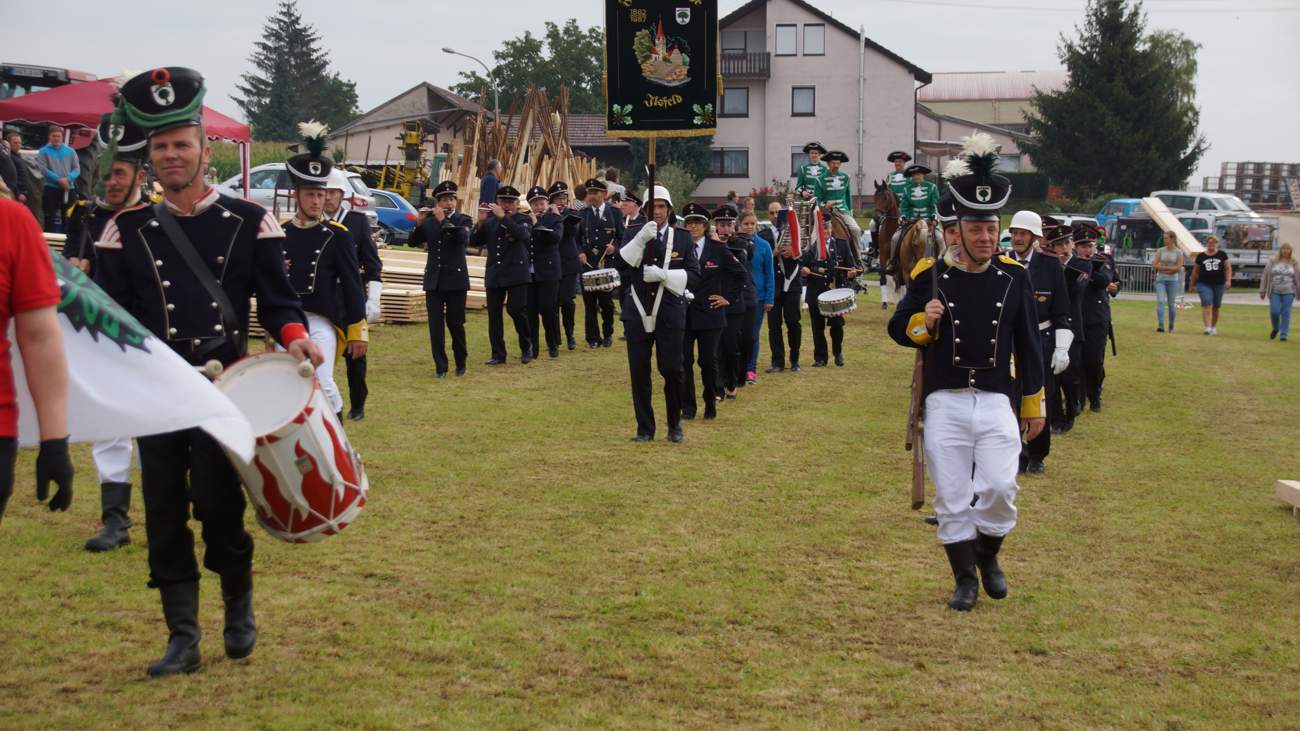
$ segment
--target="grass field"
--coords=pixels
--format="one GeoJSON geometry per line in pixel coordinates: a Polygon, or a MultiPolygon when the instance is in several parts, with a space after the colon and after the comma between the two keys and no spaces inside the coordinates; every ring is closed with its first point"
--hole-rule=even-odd
{"type": "Polygon", "coordinates": [[[524,366],[488,370],[484,315],[470,314],[471,368],[465,379],[434,380],[423,326],[386,326],[373,332],[369,418],[348,430],[366,458],[373,491],[364,515],[340,536],[307,547],[276,543],[255,526],[259,646],[250,661],[230,662],[222,656],[219,584],[205,573],[202,614],[204,670],[192,676],[151,682],[143,667],[162,653],[166,636],[156,593],[147,589],[142,509],[135,495],[133,546],[105,555],[86,555],[80,545],[98,526],[98,492],[87,446],[75,447],[79,492],[70,514],[50,514],[31,500],[31,452],[21,454],[17,489],[0,532],[0,728],[896,728],[923,729],[1043,728],[1247,729],[1300,728],[1300,523],[1271,496],[1275,478],[1300,478],[1298,344],[1268,341],[1265,307],[1226,306],[1217,337],[1202,336],[1196,309],[1181,312],[1179,333],[1157,336],[1149,302],[1116,304],[1119,357],[1110,359],[1104,413],[1085,415],[1072,433],[1055,441],[1046,476],[1022,479],[1021,522],[1003,550],[1012,596],[961,615],[944,608],[952,577],[933,533],[908,506],[909,455],[901,450],[911,353],[887,340],[875,293],[847,320],[847,366],[768,376],[723,407],[716,423],[688,422],[684,444],[655,443],[635,446],[624,351],[585,350],[524,366]]]}

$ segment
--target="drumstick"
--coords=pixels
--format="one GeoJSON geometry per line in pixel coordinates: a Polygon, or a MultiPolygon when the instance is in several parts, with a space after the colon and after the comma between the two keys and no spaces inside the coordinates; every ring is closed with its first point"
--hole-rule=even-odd
{"type": "Polygon", "coordinates": [[[210,379],[214,380],[220,376],[224,370],[224,366],[218,361],[214,359],[208,361],[202,366],[195,366],[196,370],[210,379]]]}
{"type": "Polygon", "coordinates": [[[309,360],[299,361],[297,368],[297,372],[300,377],[307,378],[311,377],[314,373],[314,368],[309,360]]]}

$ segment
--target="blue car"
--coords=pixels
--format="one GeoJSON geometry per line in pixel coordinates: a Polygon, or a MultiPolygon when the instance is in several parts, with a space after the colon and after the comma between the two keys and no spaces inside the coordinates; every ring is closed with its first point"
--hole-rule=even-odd
{"type": "Polygon", "coordinates": [[[372,188],[378,220],[378,230],[375,238],[384,243],[403,243],[407,241],[418,220],[416,209],[406,200],[396,193],[372,188]]]}

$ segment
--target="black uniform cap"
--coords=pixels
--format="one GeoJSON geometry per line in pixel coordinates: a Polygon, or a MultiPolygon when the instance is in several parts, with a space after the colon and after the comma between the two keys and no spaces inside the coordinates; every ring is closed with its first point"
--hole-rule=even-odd
{"type": "Polygon", "coordinates": [[[586,191],[598,191],[603,192],[607,191],[607,187],[604,181],[602,181],[596,178],[593,178],[586,181],[583,186],[586,191]]]}
{"type": "Polygon", "coordinates": [[[496,199],[518,199],[520,195],[519,191],[511,185],[507,184],[499,187],[496,194],[496,199]]]}
{"type": "Polygon", "coordinates": [[[1095,244],[1099,236],[1098,232],[1095,226],[1084,221],[1080,221],[1073,224],[1070,229],[1071,235],[1076,245],[1083,243],[1090,243],[1095,244]]]}
{"type": "Polygon", "coordinates": [[[535,185],[528,190],[527,197],[527,201],[531,203],[532,200],[540,198],[543,199],[549,199],[548,193],[546,189],[539,185],[535,185]]]}
{"type": "Polygon", "coordinates": [[[552,199],[557,196],[563,194],[569,194],[569,189],[567,183],[563,181],[556,181],[547,189],[548,198],[552,199]]]}
{"type": "Polygon", "coordinates": [[[805,154],[815,150],[824,155],[827,153],[827,150],[820,142],[814,141],[805,145],[802,150],[805,154]]]}
{"type": "Polygon", "coordinates": [[[739,215],[738,211],[733,205],[725,203],[716,208],[713,213],[713,219],[716,221],[734,221],[738,219],[739,215]]]}
{"type": "Polygon", "coordinates": [[[162,67],[134,76],[123,84],[119,90],[120,100],[127,117],[141,127],[149,135],[175,127],[200,125],[202,120],[202,100],[205,93],[204,79],[198,71],[182,67],[162,67]]]}
{"type": "Polygon", "coordinates": [[[892,151],[887,157],[887,161],[892,162],[900,160],[906,162],[912,159],[909,153],[902,151],[892,151]]]}
{"type": "Polygon", "coordinates": [[[683,219],[688,221],[693,218],[705,221],[710,220],[711,216],[708,210],[703,206],[693,201],[686,204],[681,213],[683,219]]]}
{"type": "Polygon", "coordinates": [[[458,195],[458,185],[453,181],[447,180],[439,183],[433,189],[432,194],[435,199],[448,195],[458,195]]]}
{"type": "Polygon", "coordinates": [[[834,150],[823,155],[822,159],[827,162],[836,162],[845,163],[849,161],[849,157],[842,151],[834,150]]]}
{"type": "Polygon", "coordinates": [[[623,200],[627,201],[631,201],[639,207],[642,207],[642,202],[635,194],[628,190],[623,196],[623,200]]]}
{"type": "Polygon", "coordinates": [[[910,177],[918,172],[924,175],[929,175],[932,171],[927,167],[920,164],[909,165],[903,172],[905,176],[910,177]]]}
{"type": "Polygon", "coordinates": [[[108,146],[116,139],[116,150],[115,159],[139,163],[146,153],[147,135],[144,130],[134,123],[127,119],[116,125],[112,123],[113,112],[102,114],[97,131],[98,138],[101,144],[108,146]]]}

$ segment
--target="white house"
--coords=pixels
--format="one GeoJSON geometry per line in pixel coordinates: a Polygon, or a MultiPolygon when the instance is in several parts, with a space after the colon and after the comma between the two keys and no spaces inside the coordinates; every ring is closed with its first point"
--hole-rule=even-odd
{"type": "Polygon", "coordinates": [[[731,190],[746,196],[752,189],[792,179],[798,165],[807,161],[800,148],[811,139],[848,154],[850,161],[842,169],[854,177],[854,197],[862,195],[856,174],[860,169],[869,187],[871,178],[879,179],[893,167],[885,159],[890,150],[916,150],[916,88],[931,81],[930,74],[803,0],[751,0],[720,20],[723,90],[717,106],[718,127],[712,154],[712,173],[696,189],[697,198],[720,199],[731,190]],[[859,156],[859,48],[864,49],[862,151],[859,156]]]}

